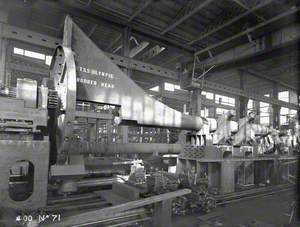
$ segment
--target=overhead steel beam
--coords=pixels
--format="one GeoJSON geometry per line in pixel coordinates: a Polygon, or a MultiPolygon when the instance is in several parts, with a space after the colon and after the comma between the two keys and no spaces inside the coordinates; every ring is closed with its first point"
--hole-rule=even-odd
{"type": "Polygon", "coordinates": [[[249,69],[241,69],[242,71],[247,73],[248,74],[252,75],[256,77],[261,78],[268,81],[273,82],[282,86],[290,89],[295,90],[299,89],[296,85],[296,87],[289,84],[283,82],[279,80],[272,78],[271,78],[260,73],[249,69]]]}
{"type": "MultiPolygon", "coordinates": [[[[244,9],[248,11],[252,9],[250,8],[243,3],[239,0],[231,0],[234,2],[238,5],[244,9]]],[[[258,18],[263,21],[265,21],[265,18],[261,16],[253,11],[252,10],[252,14],[256,16],[258,18]]]]}
{"type": "Polygon", "coordinates": [[[204,49],[200,50],[195,53],[195,56],[199,55],[203,53],[207,52],[212,49],[220,46],[224,44],[240,37],[248,34],[256,30],[274,22],[278,20],[293,14],[299,11],[300,7],[296,7],[294,8],[293,8],[272,18],[257,25],[247,29],[239,33],[234,35],[215,44],[209,46],[204,49]]]}
{"type": "Polygon", "coordinates": [[[173,62],[174,61],[176,61],[184,55],[179,53],[178,54],[174,54],[174,57],[170,58],[166,61],[165,60],[164,65],[167,65],[173,62]]]}
{"type": "Polygon", "coordinates": [[[171,70],[155,65],[154,65],[140,61],[134,59],[128,58],[113,54],[109,53],[105,53],[113,62],[119,66],[125,67],[128,68],[135,70],[144,72],[163,77],[163,78],[175,80],[179,81],[179,77],[177,72],[171,70]]]}
{"type": "Polygon", "coordinates": [[[272,2],[274,0],[267,0],[262,3],[241,14],[238,16],[231,19],[226,22],[225,22],[219,26],[217,26],[209,31],[202,34],[198,37],[189,42],[188,44],[191,45],[202,40],[207,37],[213,34],[230,25],[236,22],[242,18],[250,14],[255,11],[260,9],[266,6],[272,2]]]}
{"type": "Polygon", "coordinates": [[[130,50],[129,57],[132,58],[134,57],[147,47],[149,44],[149,42],[143,41],[141,43],[130,50]]]}
{"type": "Polygon", "coordinates": [[[50,36],[42,34],[25,29],[24,29],[6,24],[0,23],[3,25],[2,36],[9,39],[13,39],[41,46],[49,48],[55,48],[59,45],[61,44],[61,40],[57,38],[50,36]]]}
{"type": "Polygon", "coordinates": [[[145,52],[141,57],[142,60],[148,60],[159,54],[164,50],[165,50],[165,48],[158,45],[156,45],[154,46],[145,52]]]}
{"type": "Polygon", "coordinates": [[[297,61],[293,62],[293,61],[286,64],[273,67],[275,66],[268,66],[264,65],[268,68],[267,69],[261,70],[259,71],[261,72],[269,74],[269,75],[277,72],[281,73],[285,72],[291,68],[299,65],[300,63],[300,62],[297,61]]]}
{"type": "MultiPolygon", "coordinates": [[[[62,41],[56,38],[16,27],[4,24],[2,32],[3,37],[10,39],[13,39],[33,44],[50,48],[55,48],[62,41]]],[[[179,81],[179,77],[177,72],[158,66],[128,58],[125,58],[114,54],[106,53],[107,56],[111,58],[115,64],[125,67],[129,67],[136,70],[160,76],[174,82],[179,81]]],[[[271,98],[257,96],[255,95],[243,93],[244,92],[240,90],[232,87],[222,85],[222,84],[206,81],[203,88],[226,93],[239,96],[243,95],[252,99],[273,103],[271,98]]],[[[295,108],[295,105],[289,103],[281,102],[282,106],[289,108],[295,108]]],[[[196,87],[200,87],[200,83],[194,83],[196,87]]],[[[273,101],[278,104],[276,100],[273,101]]]]}
{"type": "Polygon", "coordinates": [[[160,28],[144,21],[138,20],[140,21],[134,20],[129,23],[127,20],[130,16],[122,14],[116,11],[113,11],[107,7],[96,2],[92,3],[98,6],[96,10],[95,7],[83,8],[77,7],[70,3],[72,1],[60,1],[56,2],[43,0],[38,2],[49,8],[51,7],[57,10],[63,10],[67,14],[73,17],[80,18],[95,24],[99,24],[99,20],[103,23],[107,23],[108,25],[115,26],[119,28],[130,27],[134,33],[152,38],[158,40],[166,45],[170,45],[178,47],[190,53],[195,51],[195,49],[189,45],[187,45],[183,40],[187,40],[183,37],[180,37],[180,41],[170,36],[167,37],[160,34],[159,33],[160,28]]]}
{"type": "Polygon", "coordinates": [[[120,41],[121,44],[121,42],[122,34],[119,35],[115,38],[117,39],[115,39],[106,47],[105,51],[110,51],[110,50],[116,43],[120,41]]]}
{"type": "MultiPolygon", "coordinates": [[[[27,30],[5,24],[3,24],[3,30],[2,37],[8,38],[30,43],[37,45],[44,46],[50,48],[55,48],[61,43],[60,39],[27,30]]],[[[117,65],[136,70],[160,76],[167,79],[178,80],[179,78],[177,72],[155,65],[154,65],[133,59],[124,57],[109,53],[105,54],[117,65]]]]}
{"type": "MultiPolygon", "coordinates": [[[[215,64],[215,68],[209,73],[205,76],[213,75],[213,73],[219,71],[217,72],[223,71],[229,69],[236,69],[249,67],[253,65],[258,63],[263,62],[274,59],[279,58],[278,56],[282,56],[294,53],[296,57],[297,51],[299,50],[299,46],[297,45],[299,38],[298,40],[290,41],[271,48],[264,49],[260,51],[252,53],[247,53],[249,54],[244,55],[240,52],[238,52],[242,55],[240,57],[236,56],[232,58],[220,58],[215,60],[217,61],[208,62],[210,63],[206,65],[204,62],[205,68],[208,68],[215,64]]],[[[200,68],[200,66],[196,66],[196,68],[200,68]]]]}
{"type": "MultiPolygon", "coordinates": [[[[297,53],[299,49],[299,45],[298,44],[300,37],[299,29],[297,24],[293,24],[289,26],[274,32],[267,37],[262,37],[254,41],[255,45],[252,43],[248,43],[240,45],[216,55],[212,59],[208,59],[201,62],[201,64],[208,68],[214,65],[214,69],[210,73],[236,67],[245,67],[251,65],[255,63],[264,61],[267,59],[273,59],[286,55],[291,55],[291,53],[296,53],[294,57],[297,57],[297,53]]],[[[197,65],[196,68],[200,67],[200,65],[197,65]]]]}
{"type": "Polygon", "coordinates": [[[185,15],[181,17],[177,20],[165,28],[160,34],[163,35],[165,34],[174,28],[179,25],[192,16],[198,12],[213,1],[214,0],[206,0],[198,5],[189,12],[185,14],[185,15]]]}
{"type": "Polygon", "coordinates": [[[152,3],[152,0],[145,0],[141,2],[136,11],[132,14],[128,20],[129,23],[131,21],[136,17],[145,9],[152,3]]]}
{"type": "Polygon", "coordinates": [[[93,36],[91,35],[95,32],[98,25],[96,24],[95,23],[88,34],[88,37],[93,36]]]}

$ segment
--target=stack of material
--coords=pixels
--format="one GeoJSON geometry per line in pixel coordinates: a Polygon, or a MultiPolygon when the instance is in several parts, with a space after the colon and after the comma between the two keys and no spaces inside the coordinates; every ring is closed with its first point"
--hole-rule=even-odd
{"type": "Polygon", "coordinates": [[[202,146],[197,146],[187,145],[183,148],[185,149],[179,154],[179,158],[196,159],[200,159],[204,157],[205,153],[204,147],[202,146]]]}

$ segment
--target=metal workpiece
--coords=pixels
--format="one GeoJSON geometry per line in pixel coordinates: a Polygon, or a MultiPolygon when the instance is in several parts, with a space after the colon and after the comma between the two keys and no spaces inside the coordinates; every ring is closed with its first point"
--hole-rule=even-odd
{"type": "Polygon", "coordinates": [[[70,153],[79,154],[117,154],[142,153],[140,154],[147,153],[149,154],[154,153],[180,153],[184,147],[180,144],[176,144],[156,143],[112,143],[108,144],[93,142],[75,141],[70,144],[70,153]]]}
{"type": "Polygon", "coordinates": [[[72,139],[74,126],[76,105],[76,76],[75,63],[73,53],[71,49],[67,47],[63,47],[59,46],[55,51],[53,58],[56,61],[52,61],[50,67],[50,77],[53,81],[54,88],[57,93],[59,104],[56,113],[55,117],[50,119],[51,124],[56,124],[56,135],[52,135],[53,139],[50,141],[55,144],[57,151],[57,158],[58,162],[63,163],[67,157],[67,152],[69,149],[70,140],[72,139]]]}
{"type": "Polygon", "coordinates": [[[24,100],[24,107],[27,108],[36,108],[37,106],[37,89],[38,89],[37,85],[37,81],[25,78],[26,79],[19,79],[18,77],[17,82],[16,98],[24,100]]]}
{"type": "Polygon", "coordinates": [[[83,100],[88,102],[107,103],[111,105],[120,106],[119,116],[121,121],[134,123],[137,125],[143,125],[165,127],[195,130],[201,130],[203,123],[202,118],[185,115],[178,111],[172,109],[151,97],[132,80],[123,73],[83,32],[68,16],[65,21],[64,38],[63,43],[68,46],[62,47],[58,47],[52,61],[51,68],[51,75],[59,85],[57,87],[59,96],[62,95],[63,107],[66,102],[66,96],[68,96],[68,92],[76,93],[76,97],[71,96],[76,100],[83,100]],[[64,84],[68,86],[61,86],[64,80],[69,80],[69,83],[64,84]],[[72,89],[67,87],[72,83],[72,89]],[[64,61],[71,61],[65,65],[64,61]],[[69,54],[63,53],[68,50],[69,54]],[[68,78],[72,74],[72,79],[68,78]]]}
{"type": "Polygon", "coordinates": [[[83,179],[78,181],[77,183],[79,188],[80,188],[89,187],[87,188],[101,186],[110,185],[114,182],[117,182],[118,180],[118,178],[114,177],[102,177],[104,178],[92,179],[83,179]]]}
{"type": "Polygon", "coordinates": [[[249,143],[251,143],[255,142],[255,139],[259,137],[263,138],[264,137],[272,133],[276,133],[277,131],[269,127],[254,123],[254,120],[255,116],[251,115],[248,116],[239,120],[238,125],[239,125],[238,130],[234,136],[233,137],[233,144],[234,146],[243,145],[249,145],[249,143]]]}
{"type": "Polygon", "coordinates": [[[204,120],[200,117],[186,115],[167,106],[151,97],[141,88],[137,85],[116,66],[83,32],[72,20],[68,15],[65,21],[63,45],[56,48],[50,67],[50,78],[53,82],[54,89],[56,93],[49,91],[48,100],[49,107],[54,110],[56,114],[50,118],[50,122],[55,125],[56,134],[51,134],[51,141],[57,152],[57,160],[58,164],[62,164],[67,163],[69,154],[110,153],[179,153],[181,148],[180,145],[157,144],[109,144],[102,144],[98,143],[96,137],[100,133],[96,132],[100,120],[111,120],[110,124],[157,127],[164,128],[175,128],[199,131],[203,126],[204,120]],[[115,110],[109,113],[103,113],[95,111],[78,110],[76,103],[79,101],[86,103],[104,104],[116,107],[115,110]],[[79,140],[73,130],[79,130],[78,122],[83,118],[87,119],[88,136],[89,141],[79,140]]]}
{"type": "Polygon", "coordinates": [[[213,144],[231,144],[231,142],[233,134],[237,132],[238,128],[238,126],[237,122],[233,121],[232,119],[234,116],[234,114],[230,111],[225,114],[220,116],[217,121],[217,127],[213,134],[213,144]]]}

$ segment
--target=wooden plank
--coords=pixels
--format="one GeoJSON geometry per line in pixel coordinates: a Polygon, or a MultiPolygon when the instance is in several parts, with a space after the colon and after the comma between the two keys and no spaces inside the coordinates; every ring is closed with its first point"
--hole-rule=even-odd
{"type": "Polygon", "coordinates": [[[114,193],[112,190],[105,190],[103,191],[97,192],[97,194],[98,194],[107,202],[113,205],[118,205],[124,203],[131,201],[130,200],[119,195],[114,193]]]}
{"type": "Polygon", "coordinates": [[[54,223],[49,224],[48,226],[57,226],[57,224],[59,224],[59,226],[70,226],[88,223],[96,222],[100,220],[104,219],[112,213],[116,213],[121,212],[151,204],[159,202],[181,196],[191,193],[191,189],[183,189],[172,192],[166,193],[160,195],[152,196],[147,198],[129,202],[114,206],[96,210],[82,213],[77,215],[67,217],[60,221],[59,223],[54,222],[54,223]]]}
{"type": "Polygon", "coordinates": [[[204,215],[202,215],[197,218],[202,221],[206,221],[217,218],[218,217],[223,216],[223,212],[219,211],[215,211],[204,215]]]}
{"type": "Polygon", "coordinates": [[[139,193],[140,195],[140,191],[136,188],[127,184],[122,183],[118,182],[113,182],[112,187],[112,192],[124,198],[131,200],[136,200],[140,198],[139,193]]]}

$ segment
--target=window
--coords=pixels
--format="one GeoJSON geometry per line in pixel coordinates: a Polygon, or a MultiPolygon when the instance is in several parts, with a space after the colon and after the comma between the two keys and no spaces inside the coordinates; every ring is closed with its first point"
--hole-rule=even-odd
{"type": "Polygon", "coordinates": [[[40,53],[26,50],[24,52],[24,56],[25,56],[38,59],[43,60],[45,60],[45,55],[40,53]]]}
{"type": "Polygon", "coordinates": [[[216,108],[216,115],[221,115],[227,113],[228,111],[232,111],[235,115],[235,110],[231,110],[222,108],[216,108]]]}
{"type": "Polygon", "coordinates": [[[179,85],[174,85],[174,89],[178,89],[177,90],[181,89],[179,85]]]}
{"type": "Polygon", "coordinates": [[[260,117],[260,124],[267,126],[271,125],[270,124],[270,117],[260,117]]]}
{"type": "Polygon", "coordinates": [[[208,99],[213,100],[214,98],[214,94],[210,92],[202,91],[201,94],[202,95],[206,97],[208,99]]]}
{"type": "Polygon", "coordinates": [[[281,107],[280,112],[280,125],[287,125],[289,123],[289,119],[290,119],[296,116],[297,112],[297,110],[285,108],[286,107],[281,107]]]}
{"type": "Polygon", "coordinates": [[[174,85],[170,83],[164,83],[164,89],[168,91],[174,91],[174,85]]]}
{"type": "Polygon", "coordinates": [[[168,91],[174,91],[176,88],[177,90],[181,89],[179,85],[176,85],[171,83],[165,82],[164,85],[164,89],[168,91]]]}
{"type": "Polygon", "coordinates": [[[159,86],[156,86],[151,88],[148,90],[159,92],[159,86]]]}
{"type": "Polygon", "coordinates": [[[280,112],[280,125],[287,125],[288,123],[288,119],[289,109],[287,108],[281,107],[280,112]]]}
{"type": "Polygon", "coordinates": [[[269,103],[261,102],[260,103],[260,123],[266,126],[269,126],[270,124],[270,105],[269,103]]]}
{"type": "Polygon", "coordinates": [[[13,53],[17,55],[21,55],[27,57],[33,58],[41,60],[44,60],[46,65],[50,65],[51,64],[52,56],[43,54],[41,53],[36,52],[27,50],[20,48],[14,47],[13,49],[13,53]]]}
{"type": "Polygon", "coordinates": [[[247,105],[248,110],[249,109],[253,109],[253,100],[251,99],[249,99],[247,105]]]}
{"type": "Polygon", "coordinates": [[[247,105],[247,111],[248,115],[249,113],[254,111],[254,104],[252,99],[249,99],[247,105]]]}
{"type": "Polygon", "coordinates": [[[291,109],[290,110],[290,114],[293,118],[294,117],[297,115],[297,110],[291,109]]]}
{"type": "Polygon", "coordinates": [[[14,47],[13,52],[14,54],[23,55],[24,55],[24,49],[22,49],[14,47]]]}
{"type": "Polygon", "coordinates": [[[52,56],[47,55],[46,58],[45,63],[46,65],[50,65],[51,64],[52,56]]]}
{"type": "Polygon", "coordinates": [[[219,104],[233,106],[235,106],[235,99],[230,97],[217,94],[215,96],[215,102],[219,104]]]}
{"type": "Polygon", "coordinates": [[[289,91],[281,91],[283,92],[279,92],[278,95],[278,100],[284,101],[285,102],[289,102],[289,91]]]}
{"type": "Polygon", "coordinates": [[[208,108],[205,108],[201,110],[200,115],[202,117],[208,117],[209,113],[209,112],[208,108]]]}

